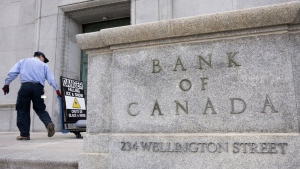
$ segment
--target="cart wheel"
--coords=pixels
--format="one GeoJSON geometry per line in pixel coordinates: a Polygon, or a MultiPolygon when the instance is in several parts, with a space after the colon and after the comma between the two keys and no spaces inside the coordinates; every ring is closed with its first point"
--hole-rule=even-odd
{"type": "Polygon", "coordinates": [[[77,135],[76,136],[76,138],[81,138],[81,136],[80,132],[77,132],[73,134],[77,135]]]}

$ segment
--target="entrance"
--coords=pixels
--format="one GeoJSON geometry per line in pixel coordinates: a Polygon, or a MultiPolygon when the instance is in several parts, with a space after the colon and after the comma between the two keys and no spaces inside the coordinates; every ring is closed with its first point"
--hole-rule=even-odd
{"type": "MultiPolygon", "coordinates": [[[[87,33],[99,31],[102,29],[110,28],[114,27],[118,27],[123,26],[130,25],[130,18],[129,17],[125,18],[119,19],[104,21],[94,23],[84,24],[82,26],[82,33],[87,33]]],[[[87,79],[88,61],[88,56],[85,51],[82,51],[81,58],[81,62],[80,77],[83,82],[85,98],[87,98],[87,79]]]]}

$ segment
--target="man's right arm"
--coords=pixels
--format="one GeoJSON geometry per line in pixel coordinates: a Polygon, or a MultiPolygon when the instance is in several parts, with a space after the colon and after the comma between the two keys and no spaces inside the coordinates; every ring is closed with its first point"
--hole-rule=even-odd
{"type": "Polygon", "coordinates": [[[16,63],[9,72],[6,79],[5,80],[5,85],[9,85],[18,75],[20,72],[21,61],[20,61],[16,63]]]}
{"type": "Polygon", "coordinates": [[[2,89],[4,93],[4,95],[8,94],[9,92],[9,84],[17,77],[20,72],[21,61],[20,61],[16,63],[9,72],[6,79],[5,78],[5,83],[3,88],[2,89]]]}

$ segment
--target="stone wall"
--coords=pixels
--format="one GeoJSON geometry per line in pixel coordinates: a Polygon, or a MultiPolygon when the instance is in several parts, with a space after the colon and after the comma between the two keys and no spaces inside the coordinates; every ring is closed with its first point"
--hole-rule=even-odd
{"type": "MultiPolygon", "coordinates": [[[[0,67],[0,79],[3,84],[7,74],[12,67],[18,60],[30,57],[33,57],[33,53],[38,50],[43,51],[50,61],[48,64],[51,70],[54,73],[59,86],[59,76],[63,75],[62,70],[67,65],[60,65],[61,61],[64,55],[61,51],[60,45],[57,43],[61,41],[62,36],[58,33],[63,31],[62,26],[58,28],[60,14],[65,15],[62,13],[59,14],[59,6],[68,5],[75,3],[82,2],[82,0],[71,1],[53,0],[6,0],[0,2],[0,12],[1,16],[0,23],[0,35],[1,39],[0,44],[0,58],[4,61],[0,67]]],[[[15,107],[17,93],[20,87],[19,77],[10,84],[10,94],[0,97],[0,111],[3,119],[10,123],[2,126],[1,131],[17,131],[16,124],[16,112],[14,108],[10,109],[3,107],[15,107]]],[[[46,82],[45,90],[46,100],[45,98],[46,109],[49,113],[58,129],[59,126],[59,107],[55,92],[51,86],[46,82]]],[[[31,131],[45,131],[45,128],[43,124],[32,110],[31,115],[31,131]]],[[[68,70],[70,72],[74,72],[74,66],[68,70]]],[[[74,59],[67,63],[74,65],[74,59]]],[[[73,33],[73,38],[81,31],[73,33]]],[[[81,51],[76,45],[76,50],[81,51]]],[[[77,29],[74,25],[71,29],[77,29]]],[[[75,76],[79,77],[78,72],[75,76]]],[[[69,52],[68,54],[75,56],[69,52]]],[[[68,44],[72,45],[69,41],[68,44]]]]}
{"type": "Polygon", "coordinates": [[[131,13],[132,20],[132,24],[137,24],[157,21],[173,19],[177,18],[193,16],[207,14],[237,10],[254,7],[269,5],[287,2],[296,1],[294,0],[262,0],[258,1],[238,0],[188,0],[190,1],[182,0],[150,0],[152,1],[144,0],[132,0],[132,15],[131,13]]]}

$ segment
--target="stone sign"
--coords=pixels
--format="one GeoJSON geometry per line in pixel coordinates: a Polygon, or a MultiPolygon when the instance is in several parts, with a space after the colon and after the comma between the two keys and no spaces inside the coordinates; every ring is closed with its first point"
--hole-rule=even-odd
{"type": "Polygon", "coordinates": [[[191,17],[102,30],[95,33],[77,35],[77,40],[82,49],[86,50],[89,55],[88,75],[87,134],[84,140],[84,150],[79,168],[219,168],[300,168],[299,118],[300,48],[299,1],[283,4],[215,14],[191,17]]]}

